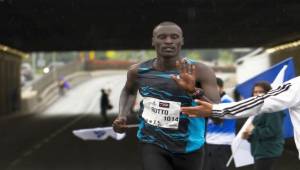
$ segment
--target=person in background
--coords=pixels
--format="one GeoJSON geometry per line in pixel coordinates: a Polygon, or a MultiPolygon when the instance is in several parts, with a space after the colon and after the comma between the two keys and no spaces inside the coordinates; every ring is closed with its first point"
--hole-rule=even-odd
{"type": "MultiPolygon", "coordinates": [[[[181,107],[181,112],[191,117],[212,117],[226,119],[232,119],[243,118],[256,115],[275,113],[281,111],[285,109],[289,109],[289,112],[293,126],[295,143],[298,151],[298,159],[300,159],[300,96],[300,75],[279,85],[275,88],[271,90],[267,93],[263,95],[255,96],[235,102],[229,103],[213,103],[207,100],[206,100],[205,96],[201,96],[194,100],[197,104],[197,105],[189,107],[185,106],[181,107]]],[[[177,78],[185,82],[190,82],[194,80],[194,76],[190,73],[187,73],[177,78]]],[[[184,88],[188,85],[184,84],[179,84],[180,87],[184,88]]],[[[181,67],[190,67],[188,64],[186,65],[181,65],[181,67]]]]}
{"type": "Polygon", "coordinates": [[[108,122],[107,111],[109,108],[109,100],[107,92],[106,93],[105,89],[101,89],[100,105],[100,113],[102,117],[104,125],[105,124],[108,122]]]}
{"type": "Polygon", "coordinates": [[[64,86],[65,82],[64,77],[60,76],[60,77],[57,82],[58,90],[60,96],[63,96],[65,93],[65,84],[64,86]]]}
{"type": "Polygon", "coordinates": [[[108,110],[112,110],[113,108],[113,106],[111,102],[111,98],[110,97],[112,92],[111,88],[108,88],[106,91],[108,98],[108,110]]]}
{"type": "MultiPolygon", "coordinates": [[[[235,136],[236,120],[225,120],[221,123],[217,124],[210,118],[208,118],[206,134],[206,140],[204,168],[204,170],[224,170],[229,169],[225,166],[231,154],[231,144],[235,136]]],[[[218,89],[221,99],[221,103],[229,103],[234,101],[230,96],[225,93],[224,88],[224,83],[222,79],[217,77],[217,81],[218,89]]]]}
{"type": "Polygon", "coordinates": [[[67,90],[71,88],[70,85],[67,80],[64,80],[66,79],[62,76],[60,76],[57,82],[58,90],[60,96],[64,96],[65,94],[65,90],[67,90]]]}
{"type": "MultiPolygon", "coordinates": [[[[251,153],[255,160],[254,167],[255,170],[274,170],[274,163],[278,160],[282,153],[284,148],[284,141],[282,129],[284,116],[284,113],[281,111],[270,114],[262,114],[255,117],[252,123],[246,129],[242,136],[242,137],[250,142],[251,146],[251,153]]],[[[256,83],[253,87],[252,96],[257,96],[265,94],[272,89],[269,83],[264,81],[256,83]]]]}

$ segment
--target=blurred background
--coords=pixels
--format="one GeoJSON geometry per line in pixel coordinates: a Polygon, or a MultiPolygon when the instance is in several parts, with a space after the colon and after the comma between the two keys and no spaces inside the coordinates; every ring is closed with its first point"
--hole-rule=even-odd
{"type": "MultiPolygon", "coordinates": [[[[35,169],[50,170],[88,170],[141,169],[141,161],[139,155],[139,147],[136,137],[136,129],[130,129],[125,139],[118,141],[110,138],[104,141],[84,141],[77,138],[72,134],[72,130],[79,129],[109,126],[118,113],[119,96],[126,80],[126,72],[130,65],[153,58],[157,55],[151,45],[152,29],[161,21],[174,21],[182,27],[185,41],[181,55],[206,64],[213,68],[217,76],[225,81],[225,91],[234,98],[235,90],[238,86],[275,65],[292,57],[295,75],[299,75],[300,53],[300,1],[277,1],[271,2],[255,0],[231,0],[226,2],[215,0],[168,0],[164,1],[148,0],[125,2],[117,0],[109,1],[53,1],[31,0],[24,2],[12,0],[0,0],[0,147],[0,170],[30,170],[35,169]],[[112,107],[108,112],[108,121],[104,121],[100,113],[101,89],[107,91],[112,107]]],[[[284,153],[277,164],[276,169],[293,170],[300,169],[300,163],[297,158],[298,154],[292,136],[286,138],[284,153]]],[[[131,124],[137,122],[135,113],[139,106],[139,97],[130,119],[131,124]]],[[[235,168],[232,164],[231,168],[243,170],[253,169],[252,165],[240,168],[235,168]]],[[[244,120],[239,120],[238,130],[244,120]]]]}

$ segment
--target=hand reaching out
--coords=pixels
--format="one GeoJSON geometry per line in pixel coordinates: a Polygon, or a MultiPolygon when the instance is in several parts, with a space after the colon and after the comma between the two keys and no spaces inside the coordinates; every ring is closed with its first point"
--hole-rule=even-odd
{"type": "Polygon", "coordinates": [[[194,101],[198,104],[197,106],[181,107],[181,112],[184,114],[188,115],[190,117],[207,117],[211,116],[212,112],[212,104],[203,100],[196,100],[194,101]]]}

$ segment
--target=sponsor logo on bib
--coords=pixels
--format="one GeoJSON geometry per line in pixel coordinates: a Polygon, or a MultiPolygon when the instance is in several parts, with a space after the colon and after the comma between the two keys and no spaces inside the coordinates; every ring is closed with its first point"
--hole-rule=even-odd
{"type": "Polygon", "coordinates": [[[168,108],[170,107],[170,104],[168,103],[163,102],[159,102],[159,107],[168,108]]]}

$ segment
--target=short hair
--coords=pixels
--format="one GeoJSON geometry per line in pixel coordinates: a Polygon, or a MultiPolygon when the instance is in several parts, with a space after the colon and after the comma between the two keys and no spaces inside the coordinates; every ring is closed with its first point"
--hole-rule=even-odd
{"type": "Polygon", "coordinates": [[[160,23],[155,27],[160,26],[164,26],[171,25],[175,25],[179,27],[178,24],[174,23],[176,22],[168,21],[164,21],[160,23]]]}
{"type": "Polygon", "coordinates": [[[177,26],[180,30],[182,35],[182,30],[180,26],[174,22],[170,21],[164,21],[160,23],[154,27],[153,32],[153,36],[156,30],[159,26],[177,26]]]}
{"type": "Polygon", "coordinates": [[[253,92],[255,87],[257,87],[257,86],[262,88],[263,89],[265,93],[269,92],[272,88],[269,82],[265,81],[258,81],[260,82],[256,82],[253,87],[252,90],[252,94],[253,92]]]}
{"type": "Polygon", "coordinates": [[[224,82],[221,78],[217,77],[216,79],[217,81],[217,85],[222,88],[223,88],[224,84],[224,82]]]}

